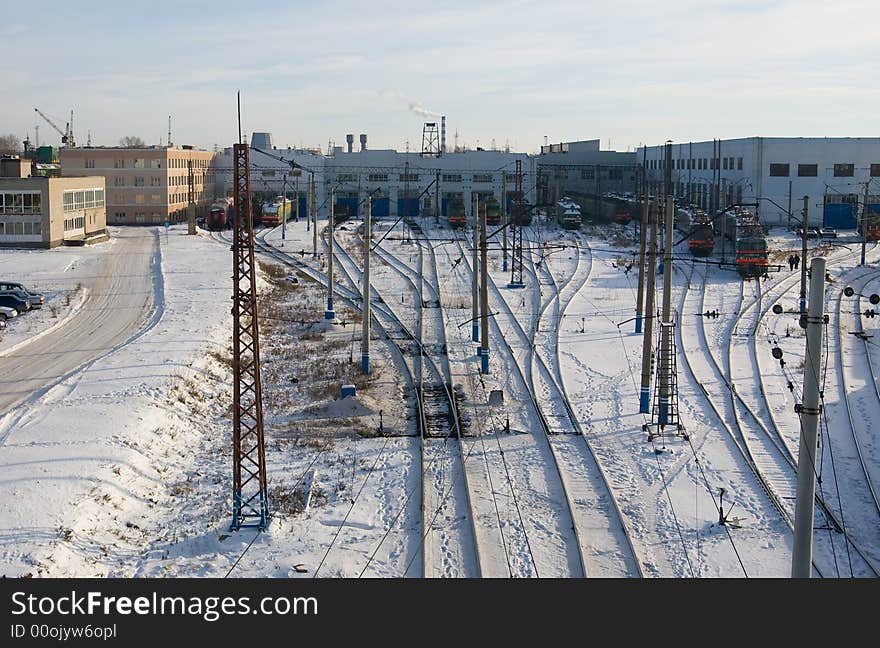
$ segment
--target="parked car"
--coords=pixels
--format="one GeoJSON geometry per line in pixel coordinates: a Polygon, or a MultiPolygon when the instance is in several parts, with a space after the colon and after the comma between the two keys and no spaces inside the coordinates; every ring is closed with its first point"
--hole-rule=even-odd
{"type": "MultiPolygon", "coordinates": [[[[814,227],[809,227],[807,231],[806,235],[808,239],[811,238],[817,238],[820,236],[819,229],[814,227]]],[[[797,227],[796,233],[798,237],[803,237],[803,231],[801,227],[797,227]]]]}
{"type": "Polygon", "coordinates": [[[18,315],[18,311],[16,309],[4,306],[0,306],[0,322],[5,323],[6,320],[16,317],[18,315]]]}
{"type": "Polygon", "coordinates": [[[823,238],[837,238],[838,235],[836,229],[828,227],[824,227],[819,230],[819,236],[823,238]]]}
{"type": "Polygon", "coordinates": [[[0,306],[3,306],[14,309],[20,314],[28,311],[31,309],[31,305],[30,301],[26,295],[18,291],[0,291],[0,306]]]}
{"type": "Polygon", "coordinates": [[[32,308],[41,308],[45,302],[45,297],[41,294],[28,289],[20,283],[0,280],[0,291],[11,290],[17,290],[26,294],[30,303],[32,308]]]}

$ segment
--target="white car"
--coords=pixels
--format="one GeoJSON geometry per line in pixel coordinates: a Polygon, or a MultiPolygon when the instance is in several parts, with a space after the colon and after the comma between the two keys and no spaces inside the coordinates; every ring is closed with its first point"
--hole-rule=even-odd
{"type": "Polygon", "coordinates": [[[8,319],[18,316],[18,311],[10,307],[0,306],[0,321],[4,322],[8,319]]]}

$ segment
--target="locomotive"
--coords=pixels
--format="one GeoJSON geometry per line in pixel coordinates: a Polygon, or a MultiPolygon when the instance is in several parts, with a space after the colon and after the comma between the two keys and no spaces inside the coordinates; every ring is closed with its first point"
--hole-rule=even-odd
{"type": "Polygon", "coordinates": [[[265,227],[273,227],[281,224],[282,220],[287,220],[290,215],[292,202],[283,196],[278,196],[270,203],[264,205],[262,209],[262,222],[265,227]]]}
{"type": "Polygon", "coordinates": [[[206,219],[206,226],[209,231],[218,231],[232,227],[234,219],[234,206],[232,197],[214,202],[210,207],[206,219]]]}
{"type": "Polygon", "coordinates": [[[581,210],[578,204],[565,197],[557,203],[556,207],[557,213],[557,220],[563,229],[579,229],[582,223],[581,210]]]}
{"type": "Polygon", "coordinates": [[[334,205],[333,218],[334,226],[338,225],[348,220],[350,216],[350,206],[348,202],[342,201],[337,201],[334,205]]]}
{"type": "Polygon", "coordinates": [[[872,213],[868,215],[865,225],[865,237],[867,241],[876,241],[880,240],[880,214],[876,213],[872,213]]]}
{"type": "Polygon", "coordinates": [[[767,275],[769,250],[764,229],[754,214],[747,210],[737,207],[734,214],[727,216],[724,234],[727,239],[735,243],[736,256],[735,261],[737,272],[744,278],[753,278],[767,275]]]}
{"type": "Polygon", "coordinates": [[[459,228],[465,226],[467,222],[466,212],[463,198],[453,197],[448,199],[447,208],[447,220],[451,228],[459,228]]]}
{"type": "Polygon", "coordinates": [[[490,198],[483,204],[486,211],[486,220],[487,226],[498,226],[501,222],[501,207],[499,202],[494,198],[490,198]]]}
{"type": "Polygon", "coordinates": [[[712,221],[704,211],[698,209],[694,211],[694,216],[691,222],[688,244],[691,254],[696,257],[706,257],[710,255],[714,249],[715,239],[714,227],[712,221]]]}

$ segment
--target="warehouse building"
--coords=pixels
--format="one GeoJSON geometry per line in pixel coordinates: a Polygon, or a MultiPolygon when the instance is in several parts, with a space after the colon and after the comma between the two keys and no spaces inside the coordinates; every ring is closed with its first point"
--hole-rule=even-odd
{"type": "Polygon", "coordinates": [[[215,153],[189,147],[171,148],[154,146],[141,148],[94,147],[76,148],[64,148],[60,150],[62,176],[99,175],[106,179],[107,194],[106,207],[110,224],[154,225],[169,222],[181,222],[185,220],[187,207],[192,201],[198,214],[203,214],[214,197],[214,183],[209,170],[215,153]]]}
{"type": "Polygon", "coordinates": [[[104,178],[99,176],[67,177],[45,177],[31,175],[31,161],[10,157],[0,160],[0,247],[52,248],[61,245],[79,245],[107,241],[104,178]]]}
{"type": "MultiPolygon", "coordinates": [[[[756,203],[759,217],[766,224],[792,226],[799,225],[806,195],[809,225],[855,230],[866,204],[868,211],[880,212],[880,138],[775,138],[753,137],[749,138],[672,144],[672,172],[673,194],[680,200],[714,212],[719,206],[756,203]]],[[[661,191],[664,174],[664,149],[663,145],[639,148],[636,156],[649,190],[653,195],[661,191]]]]}
{"type": "Polygon", "coordinates": [[[606,150],[600,150],[600,141],[596,139],[543,145],[537,163],[539,203],[554,204],[565,195],[587,198],[599,197],[607,193],[630,194],[635,191],[637,172],[637,161],[635,153],[606,150]]]}

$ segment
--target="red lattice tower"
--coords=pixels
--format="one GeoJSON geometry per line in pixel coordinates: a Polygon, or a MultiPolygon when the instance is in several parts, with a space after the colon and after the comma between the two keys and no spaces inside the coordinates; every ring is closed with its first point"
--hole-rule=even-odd
{"type": "Polygon", "coordinates": [[[262,404],[256,274],[249,172],[249,148],[247,144],[234,144],[234,205],[235,209],[233,251],[233,360],[234,382],[233,426],[233,531],[243,527],[265,528],[268,522],[269,510],[266,469],[262,404]]]}
{"type": "Polygon", "coordinates": [[[522,226],[525,221],[522,164],[521,160],[517,159],[515,176],[514,213],[512,232],[512,254],[511,277],[508,287],[515,288],[524,287],[523,274],[523,237],[522,226]]]}

